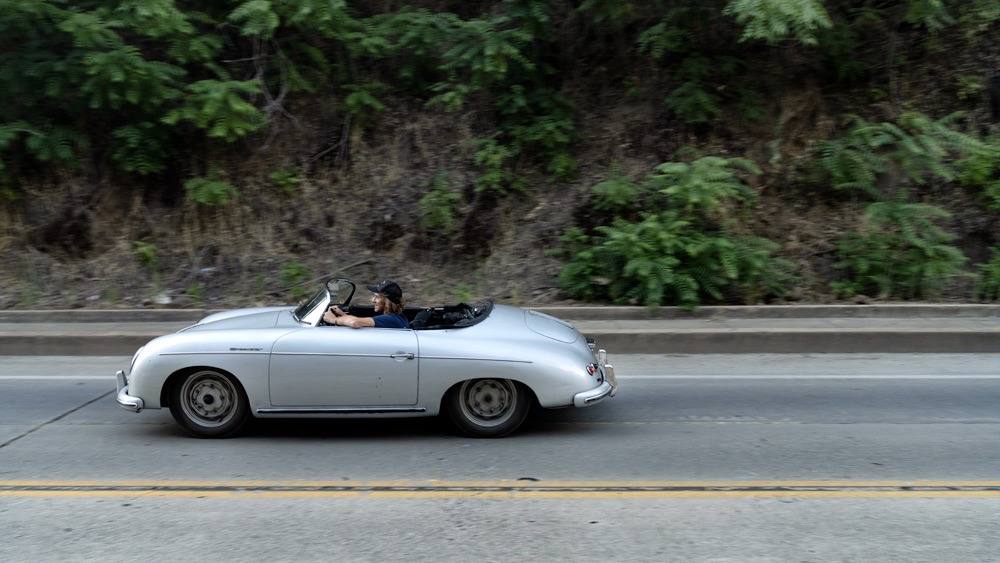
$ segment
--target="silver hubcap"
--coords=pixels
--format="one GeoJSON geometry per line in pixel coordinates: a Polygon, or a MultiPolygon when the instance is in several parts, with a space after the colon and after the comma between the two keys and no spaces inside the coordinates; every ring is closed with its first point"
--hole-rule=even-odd
{"type": "Polygon", "coordinates": [[[231,420],[235,414],[239,395],[233,383],[227,378],[215,372],[206,371],[196,373],[188,377],[181,388],[180,399],[181,407],[187,417],[202,426],[211,427],[222,426],[231,420]]]}
{"type": "Polygon", "coordinates": [[[513,414],[518,397],[516,388],[513,383],[507,380],[482,379],[473,381],[467,381],[463,383],[460,392],[462,413],[465,417],[480,426],[497,426],[507,421],[513,414]]]}

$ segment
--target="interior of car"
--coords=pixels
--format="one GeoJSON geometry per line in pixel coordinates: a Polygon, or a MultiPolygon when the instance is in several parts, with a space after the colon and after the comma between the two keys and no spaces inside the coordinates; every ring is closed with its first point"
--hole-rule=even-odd
{"type": "MultiPolygon", "coordinates": [[[[406,307],[403,313],[410,323],[410,328],[414,330],[428,330],[458,328],[467,327],[476,324],[487,317],[493,306],[492,300],[471,305],[464,303],[452,305],[433,307],[406,307]]],[[[361,306],[351,305],[348,310],[349,314],[360,317],[370,317],[375,316],[373,306],[361,306]]]]}

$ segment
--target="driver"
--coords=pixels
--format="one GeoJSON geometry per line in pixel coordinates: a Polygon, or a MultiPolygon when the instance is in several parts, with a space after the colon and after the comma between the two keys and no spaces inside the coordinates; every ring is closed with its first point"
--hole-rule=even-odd
{"type": "Polygon", "coordinates": [[[409,328],[409,323],[403,313],[404,307],[401,287],[392,280],[385,280],[377,284],[365,286],[373,293],[371,300],[376,316],[372,317],[359,317],[347,314],[336,306],[331,306],[322,319],[328,324],[346,326],[354,328],[374,327],[383,328],[409,328]]]}

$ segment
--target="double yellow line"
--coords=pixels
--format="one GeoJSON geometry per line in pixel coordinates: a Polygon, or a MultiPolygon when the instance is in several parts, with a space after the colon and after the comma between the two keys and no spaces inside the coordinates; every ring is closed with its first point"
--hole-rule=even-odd
{"type": "Polygon", "coordinates": [[[975,498],[1000,499],[1000,481],[666,481],[536,481],[514,480],[479,481],[427,481],[0,481],[0,497],[133,497],[156,498],[311,498],[436,499],[467,498],[515,499],[646,499],[685,498],[699,499],[752,498],[975,498]]]}

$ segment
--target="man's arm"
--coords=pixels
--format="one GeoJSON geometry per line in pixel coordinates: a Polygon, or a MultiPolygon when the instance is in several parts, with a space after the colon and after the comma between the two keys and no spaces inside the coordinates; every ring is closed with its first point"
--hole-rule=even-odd
{"type": "Polygon", "coordinates": [[[333,325],[347,326],[352,328],[375,327],[374,320],[369,317],[358,317],[344,313],[338,309],[335,311],[331,309],[324,314],[323,320],[327,323],[333,325]],[[340,312],[339,316],[336,312],[340,312]]]}

